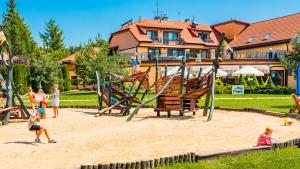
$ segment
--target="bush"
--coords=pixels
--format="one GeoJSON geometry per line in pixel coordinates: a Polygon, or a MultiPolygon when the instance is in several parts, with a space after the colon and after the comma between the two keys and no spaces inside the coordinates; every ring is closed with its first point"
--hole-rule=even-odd
{"type": "Polygon", "coordinates": [[[21,85],[20,92],[22,94],[26,93],[27,91],[27,89],[30,85],[31,84],[30,79],[30,71],[28,67],[26,65],[22,64],[15,64],[13,68],[13,76],[14,82],[16,85],[19,84],[21,85]]]}
{"type": "Polygon", "coordinates": [[[270,75],[269,77],[267,86],[272,87],[274,87],[275,86],[272,80],[272,77],[270,75]]]}
{"type": "Polygon", "coordinates": [[[253,85],[258,86],[259,86],[259,83],[257,78],[254,74],[253,77],[253,85]]]}
{"type": "Polygon", "coordinates": [[[240,75],[239,80],[239,84],[242,85],[247,86],[247,83],[244,76],[242,75],[240,75]]]}
{"type": "Polygon", "coordinates": [[[256,87],[252,89],[252,93],[259,94],[291,94],[295,92],[295,90],[284,86],[258,86],[260,87],[256,87]]]}
{"type": "Polygon", "coordinates": [[[265,81],[264,83],[263,77],[260,77],[259,84],[261,86],[265,86],[265,81]]]}
{"type": "Polygon", "coordinates": [[[62,74],[62,84],[60,86],[61,90],[66,91],[72,90],[71,89],[71,80],[70,80],[68,68],[64,65],[63,64],[61,68],[62,74]]]}

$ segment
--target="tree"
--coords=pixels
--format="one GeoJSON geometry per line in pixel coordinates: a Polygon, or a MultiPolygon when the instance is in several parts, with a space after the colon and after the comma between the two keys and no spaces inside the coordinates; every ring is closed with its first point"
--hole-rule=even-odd
{"type": "Polygon", "coordinates": [[[111,55],[109,55],[109,47],[108,42],[102,39],[100,35],[98,35],[94,40],[90,40],[83,50],[79,52],[76,56],[75,62],[76,66],[76,71],[80,78],[84,83],[85,84],[94,84],[96,83],[95,72],[97,70],[99,71],[101,80],[104,80],[105,77],[107,72],[109,72],[119,74],[126,74],[127,72],[125,69],[125,64],[129,61],[126,58],[118,54],[114,53],[111,55]]]}
{"type": "Polygon", "coordinates": [[[300,32],[299,32],[296,37],[296,38],[292,40],[293,48],[293,50],[286,56],[288,57],[281,57],[281,62],[285,67],[287,69],[291,71],[296,75],[297,70],[296,72],[298,66],[300,66],[300,32]]]}
{"type": "Polygon", "coordinates": [[[239,80],[239,84],[242,85],[247,86],[247,83],[244,76],[242,75],[240,75],[239,80]]]}
{"type": "Polygon", "coordinates": [[[57,25],[55,20],[54,19],[50,19],[46,24],[45,32],[44,33],[40,33],[40,38],[41,38],[43,42],[43,46],[47,51],[51,51],[62,50],[64,49],[64,45],[63,30],[59,27],[61,26],[57,25]]]}
{"type": "Polygon", "coordinates": [[[268,83],[267,85],[270,87],[274,87],[275,85],[273,82],[272,78],[273,77],[269,76],[268,83]]]}
{"type": "Polygon", "coordinates": [[[13,56],[17,55],[21,55],[26,57],[29,58],[34,57],[32,56],[35,52],[36,44],[32,37],[31,33],[23,18],[21,17],[19,13],[16,9],[16,5],[15,0],[9,0],[6,6],[7,10],[7,14],[3,14],[3,25],[7,27],[4,30],[5,35],[10,45],[12,53],[13,56]]]}
{"type": "Polygon", "coordinates": [[[265,86],[265,83],[263,77],[260,77],[259,82],[260,86],[265,86]]]}
{"type": "Polygon", "coordinates": [[[253,77],[253,83],[255,86],[259,86],[259,83],[257,78],[254,74],[253,77]]]}
{"type": "Polygon", "coordinates": [[[49,92],[51,88],[54,84],[62,84],[63,78],[62,80],[61,71],[61,66],[59,62],[58,58],[52,56],[51,53],[46,54],[42,51],[41,50],[39,55],[40,56],[38,56],[32,60],[31,69],[31,79],[33,84],[36,84],[32,86],[36,88],[38,88],[39,87],[35,85],[41,80],[42,84],[42,88],[47,92],[49,92]]]}

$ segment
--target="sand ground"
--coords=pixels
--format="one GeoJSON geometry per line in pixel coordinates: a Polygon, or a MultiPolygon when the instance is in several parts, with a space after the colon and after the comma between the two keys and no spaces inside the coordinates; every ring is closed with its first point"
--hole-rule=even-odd
{"type": "Polygon", "coordinates": [[[193,152],[204,154],[249,147],[256,145],[258,135],[262,133],[266,127],[270,127],[274,129],[273,136],[283,140],[287,140],[300,137],[300,122],[295,120],[293,126],[283,126],[283,119],[254,113],[241,112],[215,111],[214,117],[211,122],[205,122],[205,118],[201,116],[202,111],[195,116],[188,114],[184,117],[174,117],[170,118],[164,117],[156,118],[153,109],[142,109],[138,115],[130,122],[125,122],[126,117],[121,117],[116,114],[95,118],[94,114],[97,110],[79,109],[62,109],[59,118],[55,119],[51,118],[52,114],[52,110],[48,109],[48,118],[41,123],[48,127],[51,136],[59,142],[56,144],[48,144],[45,135],[41,137],[44,144],[37,144],[33,143],[35,134],[27,130],[27,122],[17,123],[13,123],[7,126],[0,126],[0,169],[13,169],[26,168],[30,169],[41,168],[46,169],[77,168],[82,164],[95,164],[109,162],[123,162],[152,159],[162,157],[176,155],[182,153],[193,152]]]}

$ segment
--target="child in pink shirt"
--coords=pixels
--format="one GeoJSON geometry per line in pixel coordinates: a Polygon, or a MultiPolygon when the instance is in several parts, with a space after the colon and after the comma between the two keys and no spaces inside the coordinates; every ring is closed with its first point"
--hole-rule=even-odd
{"type": "Polygon", "coordinates": [[[271,136],[273,132],[273,130],[269,128],[266,128],[266,131],[262,134],[260,135],[258,139],[257,146],[268,146],[272,144],[272,140],[271,136]]]}

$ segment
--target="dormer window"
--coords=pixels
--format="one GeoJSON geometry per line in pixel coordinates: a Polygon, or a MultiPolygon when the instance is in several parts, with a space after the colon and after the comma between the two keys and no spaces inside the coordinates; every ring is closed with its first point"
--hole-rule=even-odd
{"type": "Polygon", "coordinates": [[[201,40],[202,38],[202,41],[207,42],[214,42],[210,39],[209,32],[202,32],[198,34],[198,36],[201,40]]]}
{"type": "Polygon", "coordinates": [[[246,43],[250,43],[254,40],[256,36],[254,35],[250,36],[250,37],[247,41],[246,43]]]}
{"type": "Polygon", "coordinates": [[[153,40],[158,40],[158,32],[156,31],[147,31],[147,36],[151,38],[153,40]]]}
{"type": "Polygon", "coordinates": [[[273,33],[268,33],[263,39],[263,41],[268,39],[271,38],[272,34],[273,33]]]}

